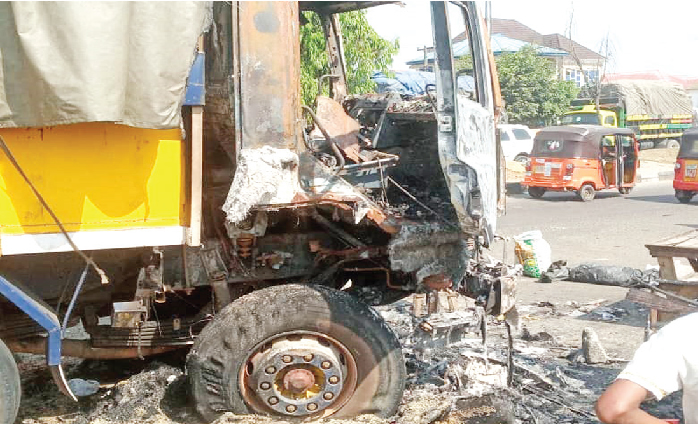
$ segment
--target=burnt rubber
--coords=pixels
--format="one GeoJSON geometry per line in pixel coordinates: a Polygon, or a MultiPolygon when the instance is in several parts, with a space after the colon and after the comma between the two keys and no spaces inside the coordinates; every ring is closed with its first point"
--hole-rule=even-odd
{"type": "Polygon", "coordinates": [[[20,380],[18,370],[13,356],[5,344],[0,339],[0,424],[5,424],[14,423],[18,411],[21,395],[20,380]]]}
{"type": "Polygon", "coordinates": [[[404,361],[399,341],[383,319],[370,307],[343,292],[321,286],[281,285],[255,291],[236,300],[222,310],[203,330],[195,342],[187,361],[187,373],[196,410],[207,421],[211,422],[227,410],[236,414],[254,413],[254,409],[247,404],[241,392],[239,375],[258,344],[274,336],[290,332],[323,334],[341,343],[352,354],[357,367],[357,383],[346,403],[330,416],[337,418],[345,418],[367,413],[387,418],[396,412],[402,397],[406,374],[404,361]]]}

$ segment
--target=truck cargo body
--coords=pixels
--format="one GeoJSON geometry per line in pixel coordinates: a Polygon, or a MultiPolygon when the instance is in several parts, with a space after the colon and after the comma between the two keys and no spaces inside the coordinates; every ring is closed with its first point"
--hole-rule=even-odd
{"type": "Polygon", "coordinates": [[[641,148],[668,147],[678,148],[680,138],[684,130],[692,127],[693,119],[692,101],[683,88],[677,84],[659,81],[631,80],[623,80],[613,83],[603,84],[600,89],[600,95],[598,99],[588,97],[582,97],[571,102],[571,111],[564,114],[562,124],[593,124],[611,127],[626,127],[632,129],[640,143],[641,148]]]}

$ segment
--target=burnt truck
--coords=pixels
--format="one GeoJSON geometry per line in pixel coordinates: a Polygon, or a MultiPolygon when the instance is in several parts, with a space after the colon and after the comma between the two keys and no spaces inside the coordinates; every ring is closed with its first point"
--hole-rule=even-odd
{"type": "Polygon", "coordinates": [[[486,314],[502,315],[514,306],[513,270],[488,258],[483,249],[494,241],[497,216],[504,206],[504,170],[496,136],[499,86],[483,23],[473,2],[425,2],[433,36],[437,84],[420,99],[349,93],[338,14],[388,2],[130,2],[120,3],[6,2],[0,4],[0,394],[0,422],[14,421],[22,392],[13,353],[43,354],[60,392],[75,400],[75,388],[61,365],[64,356],[92,359],[140,358],[189,347],[186,366],[193,402],[203,419],[210,422],[224,412],[269,414],[294,419],[394,414],[401,399],[406,374],[401,344],[382,318],[370,307],[413,295],[415,339],[428,344],[449,342],[462,332],[484,332],[486,314]],[[321,77],[315,105],[300,105],[300,27],[305,13],[317,13],[324,27],[330,74],[321,77]],[[470,41],[473,88],[456,90],[451,35],[466,30],[470,41]],[[441,323],[440,312],[459,312],[457,323],[441,323]]]}

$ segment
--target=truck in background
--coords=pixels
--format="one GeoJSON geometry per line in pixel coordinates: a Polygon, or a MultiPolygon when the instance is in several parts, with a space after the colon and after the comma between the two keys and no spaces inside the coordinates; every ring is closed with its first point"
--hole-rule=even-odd
{"type": "Polygon", "coordinates": [[[613,83],[600,85],[600,95],[597,99],[586,92],[582,92],[579,97],[571,102],[571,110],[565,113],[562,119],[562,125],[589,124],[633,129],[642,149],[655,148],[680,148],[680,139],[684,130],[693,127],[693,110],[691,98],[679,84],[661,81],[635,80],[620,80],[613,83]]]}
{"type": "Polygon", "coordinates": [[[11,352],[44,354],[57,387],[70,398],[76,398],[61,365],[62,356],[99,359],[137,358],[188,347],[187,373],[195,408],[207,422],[224,412],[269,414],[296,420],[394,413],[402,397],[406,371],[400,342],[372,306],[414,294],[416,339],[435,345],[468,331],[485,333],[485,314],[504,314],[514,305],[514,272],[482,254],[495,237],[496,218],[504,197],[503,166],[496,134],[499,88],[494,62],[475,2],[426,2],[436,56],[436,91],[425,100],[428,110],[415,112],[413,99],[382,107],[378,95],[356,95],[344,110],[348,91],[338,14],[387,2],[181,2],[166,5],[156,2],[70,4],[26,2],[0,5],[0,56],[5,73],[0,78],[0,369],[0,422],[13,422],[20,402],[20,382],[11,352]],[[323,23],[331,72],[318,83],[331,85],[330,95],[317,97],[315,108],[300,105],[300,13],[316,12],[323,23]],[[467,30],[476,84],[465,96],[456,89],[451,35],[467,30]],[[456,323],[437,323],[432,320],[457,297],[470,299],[456,323]],[[66,330],[81,323],[89,339],[74,339],[66,330]],[[39,23],[52,26],[44,31],[22,31],[39,23]],[[455,14],[463,27],[450,31],[455,14]]]}

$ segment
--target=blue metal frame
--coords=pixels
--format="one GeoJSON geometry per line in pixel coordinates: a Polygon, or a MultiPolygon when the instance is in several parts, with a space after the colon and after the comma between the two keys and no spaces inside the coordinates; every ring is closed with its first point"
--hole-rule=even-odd
{"type": "Polygon", "coordinates": [[[202,52],[198,52],[193,63],[187,82],[184,104],[186,106],[201,106],[205,105],[205,54],[202,52]]]}
{"type": "Polygon", "coordinates": [[[0,293],[42,327],[48,332],[47,359],[48,366],[58,366],[61,362],[61,328],[60,323],[56,315],[47,305],[40,301],[35,299],[0,275],[0,293]]]}

